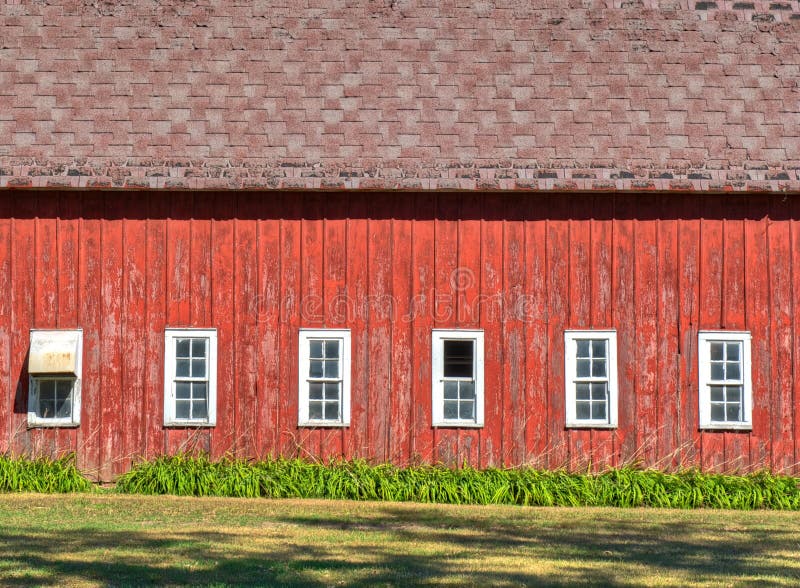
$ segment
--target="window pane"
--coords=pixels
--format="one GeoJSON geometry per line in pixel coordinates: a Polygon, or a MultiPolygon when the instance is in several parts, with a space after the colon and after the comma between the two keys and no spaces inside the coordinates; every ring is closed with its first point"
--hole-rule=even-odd
{"type": "Polygon", "coordinates": [[[309,367],[309,377],[315,378],[319,378],[323,377],[323,361],[319,360],[311,360],[309,367]]]}
{"type": "Polygon", "coordinates": [[[63,418],[67,418],[71,416],[72,410],[72,404],[71,400],[69,396],[65,397],[59,397],[56,402],[55,411],[56,417],[63,418]]]}
{"type": "Polygon", "coordinates": [[[576,362],[576,367],[577,377],[590,377],[590,369],[591,359],[578,359],[576,362]]]}
{"type": "Polygon", "coordinates": [[[339,383],[334,383],[330,382],[325,384],[325,398],[328,400],[339,400],[339,383]]]}
{"type": "Polygon", "coordinates": [[[591,386],[592,399],[597,400],[605,400],[606,397],[607,385],[604,381],[600,383],[592,383],[591,386]]]}
{"type": "Polygon", "coordinates": [[[201,383],[193,383],[192,385],[193,399],[207,399],[207,384],[204,382],[201,383]]]}
{"type": "Polygon", "coordinates": [[[474,420],[474,402],[470,401],[461,401],[459,409],[459,418],[466,420],[474,420]]]}
{"type": "Polygon", "coordinates": [[[189,377],[190,371],[190,359],[176,359],[176,377],[189,377]]]}
{"type": "Polygon", "coordinates": [[[470,382],[462,381],[460,384],[460,398],[462,399],[471,400],[475,398],[475,394],[474,383],[470,382]]]}
{"type": "Polygon", "coordinates": [[[739,380],[741,376],[740,370],[740,366],[738,362],[728,362],[726,365],[726,369],[727,379],[732,380],[739,380]]]}
{"type": "Polygon", "coordinates": [[[180,357],[187,358],[190,356],[190,339],[176,339],[176,357],[180,357]]]}
{"type": "Polygon", "coordinates": [[[443,415],[445,419],[458,419],[458,401],[451,401],[447,400],[449,401],[444,401],[443,410],[443,415]]]}
{"type": "Polygon", "coordinates": [[[723,369],[724,364],[720,362],[719,363],[713,362],[715,363],[711,363],[711,371],[710,378],[713,380],[725,380],[724,367],[723,369]]]}
{"type": "Polygon", "coordinates": [[[40,401],[52,401],[55,397],[55,381],[51,380],[39,380],[39,395],[40,401]]]}
{"type": "Polygon", "coordinates": [[[57,395],[63,398],[67,397],[71,394],[73,387],[74,382],[71,380],[57,380],[56,383],[56,389],[57,395]]]}
{"type": "Polygon", "coordinates": [[[325,357],[328,358],[339,359],[339,340],[326,340],[325,343],[325,357]]]}
{"type": "Polygon", "coordinates": [[[192,357],[197,358],[202,358],[206,357],[206,345],[207,339],[203,338],[196,338],[192,340],[192,357]]]}
{"type": "Polygon", "coordinates": [[[586,383],[580,383],[576,385],[576,398],[579,400],[588,400],[590,397],[590,384],[586,383]]]}
{"type": "Polygon", "coordinates": [[[577,419],[584,420],[590,419],[590,402],[580,401],[576,403],[576,415],[577,419]]]}
{"type": "Polygon", "coordinates": [[[334,359],[335,360],[326,360],[324,363],[324,372],[326,378],[335,378],[339,377],[339,361],[334,359]]]}
{"type": "Polygon", "coordinates": [[[192,418],[201,419],[208,419],[207,403],[205,399],[199,400],[193,400],[193,409],[192,418]]]}
{"type": "Polygon", "coordinates": [[[323,411],[322,402],[313,401],[309,403],[309,419],[322,419],[323,411]]]}
{"type": "Polygon", "coordinates": [[[727,421],[732,422],[736,422],[741,420],[740,415],[740,404],[726,404],[727,412],[727,421]]]}
{"type": "Polygon", "coordinates": [[[725,420],[725,411],[724,409],[725,405],[721,403],[711,403],[711,420],[720,422],[725,420]]]}
{"type": "Polygon", "coordinates": [[[191,384],[186,382],[176,382],[176,399],[186,399],[190,398],[191,384]]]}
{"type": "Polygon", "coordinates": [[[738,360],[739,358],[740,347],[740,343],[736,342],[732,342],[727,344],[727,360],[738,360]]]}
{"type": "Polygon", "coordinates": [[[44,401],[40,400],[39,406],[38,415],[43,418],[53,418],[55,415],[55,401],[52,397],[51,399],[44,401]]]}
{"type": "Polygon", "coordinates": [[[586,358],[590,357],[590,340],[577,340],[576,342],[577,344],[576,357],[582,358],[586,358]]]}
{"type": "Polygon", "coordinates": [[[719,342],[710,342],[710,359],[713,361],[720,361],[724,359],[723,354],[723,343],[719,342]]]}
{"type": "Polygon", "coordinates": [[[37,415],[44,418],[52,418],[55,414],[55,401],[52,397],[44,400],[40,399],[37,409],[37,415]]]}
{"type": "Polygon", "coordinates": [[[186,400],[176,400],[176,418],[181,419],[186,419],[190,418],[190,401],[186,400]]]}
{"type": "Polygon", "coordinates": [[[606,362],[603,358],[602,360],[592,360],[592,377],[606,377],[606,362]]]}
{"type": "Polygon", "coordinates": [[[319,340],[310,340],[310,358],[318,359],[323,357],[322,349],[323,347],[323,342],[319,340]]]}
{"type": "Polygon", "coordinates": [[[325,420],[339,420],[339,402],[330,402],[325,404],[325,420]]]}
{"type": "Polygon", "coordinates": [[[309,398],[313,400],[321,400],[323,397],[323,383],[317,383],[313,382],[309,384],[309,398]]]}
{"type": "Polygon", "coordinates": [[[448,381],[450,382],[444,382],[444,399],[458,399],[458,382],[448,381]]]}
{"type": "Polygon", "coordinates": [[[727,398],[727,402],[734,402],[739,403],[741,396],[741,388],[737,386],[730,386],[726,388],[727,398]]]}
{"type": "Polygon", "coordinates": [[[469,340],[447,340],[443,342],[444,344],[444,377],[473,377],[473,341],[469,340]]]}
{"type": "Polygon", "coordinates": [[[724,401],[724,388],[721,386],[710,386],[710,397],[711,401],[716,402],[720,402],[724,401]]]}
{"type": "Polygon", "coordinates": [[[205,377],[206,375],[205,371],[206,361],[205,359],[192,359],[192,377],[205,377]]]}
{"type": "Polygon", "coordinates": [[[592,419],[601,420],[606,420],[606,402],[592,402],[592,419]]]}
{"type": "Polygon", "coordinates": [[[596,358],[606,358],[606,340],[592,340],[592,356],[596,358]]]}

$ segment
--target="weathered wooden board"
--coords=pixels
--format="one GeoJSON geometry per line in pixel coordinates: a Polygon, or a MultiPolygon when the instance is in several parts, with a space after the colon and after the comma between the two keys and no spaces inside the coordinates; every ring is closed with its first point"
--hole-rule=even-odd
{"type": "Polygon", "coordinates": [[[35,454],[77,452],[80,466],[91,475],[107,480],[127,469],[133,459],[188,449],[245,456],[296,455],[322,459],[357,457],[399,463],[438,462],[479,466],[526,463],[544,467],[596,468],[636,461],[646,465],[748,470],[762,467],[797,472],[800,438],[798,319],[800,200],[764,196],[532,195],[441,194],[225,193],[127,194],[36,192],[30,198],[0,197],[0,451],[35,454]],[[699,432],[697,412],[697,332],[703,329],[749,330],[753,337],[753,432],[699,432]],[[84,332],[83,412],[79,429],[27,429],[26,417],[29,328],[82,328],[84,332]],[[165,327],[214,327],[218,329],[218,425],[210,429],[163,428],[163,335],[165,327]],[[617,430],[565,430],[563,330],[616,328],[620,385],[620,424],[617,430]],[[352,329],[352,407],[350,428],[297,428],[297,331],[304,326],[352,329]],[[485,426],[481,429],[431,429],[431,328],[483,328],[485,335],[485,426]]]}

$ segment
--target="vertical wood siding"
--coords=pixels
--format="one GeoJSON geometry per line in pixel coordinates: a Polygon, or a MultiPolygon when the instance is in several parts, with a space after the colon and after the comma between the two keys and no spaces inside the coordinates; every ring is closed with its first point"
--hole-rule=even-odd
{"type": "Polygon", "coordinates": [[[797,473],[800,459],[800,327],[797,298],[800,288],[800,199],[792,196],[630,195],[548,195],[312,193],[148,193],[9,192],[0,199],[0,451],[52,455],[73,450],[88,474],[107,481],[128,468],[134,458],[197,448],[217,457],[229,452],[244,456],[364,457],[374,461],[467,463],[476,466],[527,464],[543,467],[599,468],[633,462],[662,467],[695,465],[718,470],[769,468],[797,473]],[[751,330],[753,338],[753,432],[700,432],[697,414],[697,331],[703,329],[751,330]],[[84,331],[83,406],[79,429],[26,429],[28,332],[32,328],[77,328],[84,331]],[[163,428],[163,334],[165,327],[216,327],[219,333],[218,425],[211,429],[163,428]],[[564,426],[563,330],[613,328],[618,332],[620,424],[617,430],[567,430],[564,426]],[[297,332],[302,326],[352,329],[352,425],[346,429],[297,428],[297,332]],[[479,429],[431,429],[430,346],[432,328],[482,328],[485,332],[485,428],[479,429]]]}

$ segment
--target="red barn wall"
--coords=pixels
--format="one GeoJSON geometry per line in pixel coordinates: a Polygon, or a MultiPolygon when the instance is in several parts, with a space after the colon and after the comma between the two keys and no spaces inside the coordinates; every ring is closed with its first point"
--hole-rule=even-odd
{"type": "Polygon", "coordinates": [[[795,307],[800,285],[800,198],[785,195],[392,193],[26,192],[0,194],[0,451],[43,455],[75,450],[82,470],[105,481],[128,468],[134,458],[189,449],[246,456],[363,457],[374,461],[467,463],[477,467],[522,463],[543,467],[599,468],[633,462],[668,468],[686,464],[721,470],[761,468],[800,472],[800,379],[800,325],[795,307]],[[753,337],[753,432],[699,432],[697,410],[697,332],[701,329],[750,329],[753,337]],[[616,430],[565,430],[564,423],[563,329],[617,328],[621,423],[616,430]],[[27,429],[26,414],[29,328],[84,328],[82,419],[78,429],[27,429]],[[218,328],[218,425],[210,429],[163,428],[163,332],[168,325],[218,328]],[[345,429],[297,429],[297,329],[322,326],[352,329],[352,425],[345,429]],[[486,427],[477,430],[431,429],[430,329],[444,327],[484,328],[486,427]]]}

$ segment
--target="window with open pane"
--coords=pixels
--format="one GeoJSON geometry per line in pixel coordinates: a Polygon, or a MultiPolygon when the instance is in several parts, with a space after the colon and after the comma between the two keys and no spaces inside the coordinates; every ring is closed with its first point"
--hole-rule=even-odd
{"type": "Polygon", "coordinates": [[[72,417],[73,403],[73,391],[75,386],[76,378],[72,377],[40,377],[33,380],[33,384],[36,388],[35,393],[36,400],[34,410],[37,417],[41,419],[67,419],[72,417]]]}
{"type": "Polygon", "coordinates": [[[444,356],[443,365],[443,415],[445,420],[474,420],[475,416],[475,340],[444,340],[443,345],[444,356]]]}
{"type": "Polygon", "coordinates": [[[30,334],[30,344],[27,362],[29,377],[27,417],[28,427],[75,427],[80,425],[82,366],[82,329],[31,329],[30,334]]]}
{"type": "Polygon", "coordinates": [[[483,388],[483,353],[484,335],[482,330],[462,329],[444,330],[435,328],[432,333],[432,425],[438,427],[482,427],[484,419],[483,388]]]}

